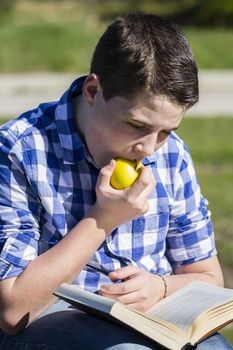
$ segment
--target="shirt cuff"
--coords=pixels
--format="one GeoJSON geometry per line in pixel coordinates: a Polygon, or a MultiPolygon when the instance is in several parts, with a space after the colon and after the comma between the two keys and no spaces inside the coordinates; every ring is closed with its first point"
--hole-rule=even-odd
{"type": "Polygon", "coordinates": [[[0,280],[6,279],[7,278],[16,277],[20,275],[23,272],[24,268],[22,267],[16,266],[1,257],[0,258],[0,280]]]}

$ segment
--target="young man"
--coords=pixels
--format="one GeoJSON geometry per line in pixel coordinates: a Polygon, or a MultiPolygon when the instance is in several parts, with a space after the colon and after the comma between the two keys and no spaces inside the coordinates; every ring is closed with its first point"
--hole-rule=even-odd
{"type": "MultiPolygon", "coordinates": [[[[197,68],[190,48],[182,32],[171,21],[149,14],[135,13],[123,16],[110,25],[100,40],[95,50],[89,75],[76,80],[57,103],[45,103],[1,127],[0,136],[1,147],[0,178],[0,223],[1,241],[0,270],[1,274],[0,291],[0,349],[155,349],[155,345],[134,332],[70,308],[66,303],[56,300],[53,293],[62,282],[76,283],[84,288],[118,300],[139,310],[148,310],[158,301],[194,280],[200,280],[223,286],[223,278],[216,254],[211,221],[198,185],[189,152],[174,130],[178,128],[185,112],[198,100],[198,87],[197,68]],[[114,169],[116,157],[141,160],[145,166],[138,181],[131,188],[121,191],[113,189],[110,185],[110,178],[114,169]]],[[[198,345],[198,349],[233,349],[220,335],[216,334],[198,345]]]]}

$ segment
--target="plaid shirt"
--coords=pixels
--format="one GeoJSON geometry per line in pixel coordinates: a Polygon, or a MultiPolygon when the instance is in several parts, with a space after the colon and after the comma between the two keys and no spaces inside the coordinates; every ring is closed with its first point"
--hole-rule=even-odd
{"type": "MultiPolygon", "coordinates": [[[[85,76],[75,81],[58,102],[44,103],[36,109],[26,112],[18,118],[7,123],[0,128],[0,278],[3,279],[19,275],[33,259],[58,243],[85,215],[96,200],[95,187],[99,171],[79,135],[73,118],[72,105],[72,98],[81,93],[85,76]]],[[[110,282],[108,273],[117,268],[131,264],[147,270],[153,273],[170,274],[175,266],[191,263],[214,256],[216,252],[210,215],[206,208],[206,200],[201,196],[190,155],[182,140],[173,132],[166,143],[157,152],[143,160],[144,165],[152,168],[157,184],[149,199],[149,210],[144,216],[120,226],[109,235],[73,282],[91,291],[97,291],[101,284],[110,282]]],[[[77,246],[77,254],[81,248],[77,246]]]]}

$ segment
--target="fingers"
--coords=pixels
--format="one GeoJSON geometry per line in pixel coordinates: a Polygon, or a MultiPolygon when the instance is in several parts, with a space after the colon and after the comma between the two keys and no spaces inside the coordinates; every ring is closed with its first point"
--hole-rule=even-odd
{"type": "Polygon", "coordinates": [[[138,268],[132,265],[130,265],[123,268],[119,269],[118,269],[110,273],[109,272],[109,276],[113,281],[120,280],[125,280],[124,282],[116,284],[110,284],[102,285],[101,288],[101,294],[108,295],[115,295],[115,297],[119,295],[126,294],[133,292],[138,289],[137,288],[138,283],[137,279],[137,275],[140,271],[138,268]]]}
{"type": "MultiPolygon", "coordinates": [[[[156,184],[156,182],[152,173],[151,169],[144,167],[143,167],[139,178],[132,187],[120,191],[130,194],[130,196],[134,196],[136,197],[142,193],[144,193],[144,195],[148,197],[151,191],[152,191],[156,184]]],[[[116,163],[117,162],[113,159],[112,159],[109,164],[102,168],[100,171],[98,178],[96,187],[109,187],[110,183],[110,179],[115,167],[116,163]]]]}
{"type": "Polygon", "coordinates": [[[146,197],[150,196],[149,195],[156,185],[156,182],[152,172],[150,168],[144,167],[142,168],[141,174],[139,178],[134,184],[131,188],[128,189],[129,194],[136,197],[143,193],[144,196],[146,197]]]}
{"type": "Polygon", "coordinates": [[[141,215],[147,212],[149,208],[149,204],[148,199],[153,190],[155,189],[156,185],[156,181],[152,172],[150,168],[146,168],[144,167],[143,169],[140,177],[135,183],[132,187],[126,190],[127,200],[131,203],[133,203],[134,207],[139,209],[142,212],[138,215],[141,215]]]}
{"type": "Polygon", "coordinates": [[[117,162],[113,159],[112,159],[109,164],[101,168],[98,178],[96,186],[98,187],[101,186],[105,187],[109,187],[110,179],[115,167],[116,163],[117,162]]]}
{"type": "Polygon", "coordinates": [[[109,276],[113,281],[119,279],[123,280],[123,282],[114,284],[110,284],[102,285],[100,292],[100,294],[106,297],[116,300],[121,303],[134,308],[141,311],[146,311],[150,309],[154,306],[157,301],[161,300],[159,291],[158,276],[131,265],[126,267],[122,268],[110,273],[109,276]]]}
{"type": "Polygon", "coordinates": [[[132,277],[137,273],[139,272],[139,268],[134,266],[135,265],[129,265],[115,270],[109,273],[109,277],[113,280],[124,280],[128,279],[132,277]]]}
{"type": "Polygon", "coordinates": [[[156,184],[152,171],[148,168],[143,168],[140,176],[133,186],[124,190],[117,190],[111,187],[110,180],[116,164],[115,160],[111,160],[109,164],[101,169],[99,175],[96,186],[96,195],[97,199],[95,205],[101,213],[108,218],[111,217],[111,223],[112,227],[116,227],[126,222],[128,222],[142,215],[147,211],[149,206],[148,199],[156,184]],[[116,214],[113,217],[112,213],[116,214]]]}
{"type": "MultiPolygon", "coordinates": [[[[120,277],[127,276],[128,279],[121,283],[115,284],[104,285],[101,287],[100,294],[104,296],[118,301],[126,305],[134,307],[140,310],[144,308],[144,304],[147,298],[147,297],[142,286],[143,285],[142,280],[139,269],[133,266],[129,266],[115,271],[113,272],[119,272],[117,276],[120,277]]],[[[111,277],[113,280],[113,273],[111,273],[111,277]]]]}
{"type": "Polygon", "coordinates": [[[102,296],[115,300],[123,304],[140,311],[145,312],[150,309],[151,309],[151,304],[150,307],[147,307],[147,303],[145,303],[145,298],[140,295],[140,291],[138,290],[127,294],[113,294],[101,293],[102,296]]]}
{"type": "Polygon", "coordinates": [[[138,303],[139,297],[139,292],[137,291],[132,292],[127,294],[110,294],[102,292],[101,293],[102,296],[107,297],[111,299],[117,300],[118,301],[123,304],[128,305],[134,304],[138,303]]]}

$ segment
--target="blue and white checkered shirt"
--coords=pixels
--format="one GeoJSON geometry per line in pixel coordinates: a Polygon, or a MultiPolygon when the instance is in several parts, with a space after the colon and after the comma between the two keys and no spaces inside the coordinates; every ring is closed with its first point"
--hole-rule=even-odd
{"type": "MultiPolygon", "coordinates": [[[[99,172],[79,135],[73,118],[72,105],[72,98],[81,93],[85,76],[75,81],[58,102],[44,103],[36,109],[26,112],[18,118],[9,122],[0,128],[0,279],[18,276],[32,260],[59,242],[85,215],[96,200],[95,185],[99,172]]],[[[196,262],[216,255],[213,231],[209,213],[206,208],[206,202],[200,192],[190,155],[182,140],[173,132],[166,143],[157,152],[143,160],[144,165],[152,168],[157,184],[149,199],[149,210],[144,216],[120,226],[109,235],[73,282],[87,289],[96,292],[102,283],[110,283],[108,273],[120,267],[132,264],[153,273],[170,274],[175,266],[196,262]]],[[[83,247],[77,247],[77,253],[83,247]]]]}

